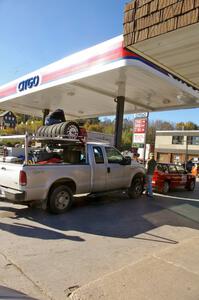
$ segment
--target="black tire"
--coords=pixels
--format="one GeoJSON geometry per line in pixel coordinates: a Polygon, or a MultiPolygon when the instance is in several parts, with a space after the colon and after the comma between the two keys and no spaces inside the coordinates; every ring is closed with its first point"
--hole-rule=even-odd
{"type": "Polygon", "coordinates": [[[61,124],[57,124],[55,132],[55,135],[53,136],[57,137],[61,135],[61,128],[63,123],[59,123],[61,124]]]}
{"type": "Polygon", "coordinates": [[[52,137],[57,137],[58,134],[56,133],[57,131],[57,126],[55,126],[60,124],[55,124],[53,127],[52,132],[51,130],[52,134],[52,137]]]}
{"type": "Polygon", "coordinates": [[[195,187],[195,181],[193,180],[191,180],[190,184],[188,186],[187,190],[190,191],[194,191],[195,187]]]}
{"type": "Polygon", "coordinates": [[[48,132],[48,137],[51,137],[49,138],[53,137],[53,132],[55,125],[51,125],[50,127],[49,125],[48,132]]]}
{"type": "Polygon", "coordinates": [[[43,126],[40,132],[39,133],[39,137],[42,137],[40,138],[44,137],[48,137],[48,132],[49,126],[43,126]]]}
{"type": "Polygon", "coordinates": [[[142,195],[144,187],[144,177],[140,175],[141,176],[136,176],[133,180],[131,186],[128,190],[128,194],[130,198],[138,198],[142,195]]]}
{"type": "Polygon", "coordinates": [[[69,209],[73,201],[73,195],[71,189],[65,185],[59,185],[53,189],[49,196],[48,203],[48,208],[51,213],[55,214],[59,214],[63,213],[69,209]]]}
{"type": "Polygon", "coordinates": [[[68,123],[67,123],[65,127],[63,129],[64,132],[61,133],[66,136],[68,137],[66,138],[69,138],[76,139],[79,135],[80,130],[78,124],[75,122],[70,122],[68,123]]]}
{"type": "Polygon", "coordinates": [[[59,131],[58,135],[61,136],[65,135],[64,134],[64,129],[66,125],[66,122],[62,122],[64,123],[61,123],[59,130],[59,131]]]}
{"type": "Polygon", "coordinates": [[[44,135],[43,134],[46,128],[46,126],[43,126],[39,128],[37,132],[37,136],[40,137],[44,137],[44,135]]]}
{"type": "Polygon", "coordinates": [[[41,131],[43,127],[39,127],[36,133],[36,136],[39,137],[41,136],[41,131]]]}
{"type": "Polygon", "coordinates": [[[165,181],[163,185],[162,192],[163,194],[167,194],[168,193],[170,189],[170,185],[168,181],[165,181]]]}
{"type": "Polygon", "coordinates": [[[48,137],[48,126],[44,126],[44,128],[42,132],[42,137],[48,137]]]}

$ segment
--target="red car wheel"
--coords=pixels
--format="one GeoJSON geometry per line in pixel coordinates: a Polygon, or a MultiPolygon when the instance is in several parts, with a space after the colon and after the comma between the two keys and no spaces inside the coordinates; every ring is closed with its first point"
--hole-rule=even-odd
{"type": "Polygon", "coordinates": [[[195,187],[195,182],[196,181],[192,180],[189,185],[187,189],[189,190],[187,191],[194,191],[195,187]]]}
{"type": "Polygon", "coordinates": [[[163,185],[162,192],[162,193],[167,194],[168,193],[170,189],[170,185],[168,181],[165,181],[163,185]]]}

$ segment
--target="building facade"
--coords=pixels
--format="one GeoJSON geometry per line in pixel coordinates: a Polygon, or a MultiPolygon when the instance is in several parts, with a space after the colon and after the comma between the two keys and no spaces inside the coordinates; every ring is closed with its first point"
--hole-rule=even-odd
{"type": "Polygon", "coordinates": [[[15,115],[10,111],[7,111],[0,114],[0,129],[13,128],[15,128],[17,123],[17,120],[15,115]]]}
{"type": "Polygon", "coordinates": [[[183,163],[191,159],[194,161],[199,161],[199,130],[173,130],[171,131],[156,131],[155,148],[155,155],[158,162],[166,162],[183,163]]]}

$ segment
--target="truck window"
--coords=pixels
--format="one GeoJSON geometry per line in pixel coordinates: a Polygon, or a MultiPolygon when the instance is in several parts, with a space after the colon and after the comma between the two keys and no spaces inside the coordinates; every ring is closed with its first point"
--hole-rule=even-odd
{"type": "Polygon", "coordinates": [[[123,157],[119,151],[112,147],[105,147],[106,152],[108,161],[108,163],[121,163],[119,162],[123,161],[123,157]]]}
{"type": "Polygon", "coordinates": [[[103,155],[102,150],[100,147],[96,146],[94,146],[93,149],[94,156],[96,164],[99,164],[104,163],[104,159],[103,155]]]}

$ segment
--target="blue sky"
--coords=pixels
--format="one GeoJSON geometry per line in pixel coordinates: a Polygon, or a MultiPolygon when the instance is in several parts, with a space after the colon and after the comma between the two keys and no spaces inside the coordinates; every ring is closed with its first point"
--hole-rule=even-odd
{"type": "MultiPolygon", "coordinates": [[[[123,11],[125,3],[129,0],[0,0],[0,85],[8,82],[70,54],[101,42],[123,33],[123,11]]],[[[198,116],[199,114],[199,109],[152,113],[150,115],[150,119],[161,119],[174,122],[185,121],[191,121],[199,124],[198,116]]]]}

